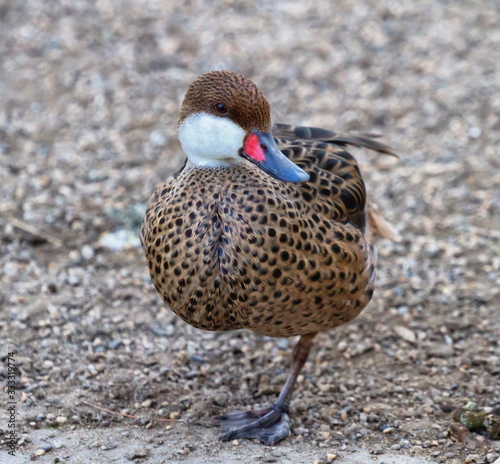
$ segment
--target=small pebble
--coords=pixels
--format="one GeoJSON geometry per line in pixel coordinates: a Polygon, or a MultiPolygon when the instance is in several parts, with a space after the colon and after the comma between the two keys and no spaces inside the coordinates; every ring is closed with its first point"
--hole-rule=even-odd
{"type": "Polygon", "coordinates": [[[465,464],[480,464],[484,463],[484,459],[478,455],[476,454],[468,454],[465,460],[465,464]]]}
{"type": "Polygon", "coordinates": [[[35,456],[42,456],[46,454],[46,451],[43,449],[39,449],[35,452],[35,456]]]}
{"type": "Polygon", "coordinates": [[[152,400],[150,399],[148,399],[144,401],[141,404],[141,406],[144,408],[150,408],[152,404],[152,400]]]}
{"type": "Polygon", "coordinates": [[[270,455],[263,458],[264,462],[269,462],[273,463],[278,461],[279,460],[275,457],[270,455]]]}
{"type": "Polygon", "coordinates": [[[66,417],[62,416],[57,416],[59,417],[55,417],[57,418],[55,419],[57,423],[63,425],[61,424],[65,424],[69,421],[68,420],[66,417]]]}
{"type": "Polygon", "coordinates": [[[135,460],[145,458],[149,456],[151,451],[147,448],[143,447],[134,451],[128,455],[127,454],[127,458],[130,460],[135,460]]]}
{"type": "Polygon", "coordinates": [[[153,147],[163,147],[166,145],[167,139],[165,135],[161,132],[157,130],[153,130],[150,134],[149,137],[149,141],[153,147]]]}
{"type": "Polygon", "coordinates": [[[42,364],[43,368],[48,369],[52,369],[54,365],[54,363],[53,362],[49,360],[44,360],[42,364]]]}
{"type": "Polygon", "coordinates": [[[84,245],[81,250],[81,255],[83,259],[88,260],[89,260],[93,258],[95,253],[93,248],[92,247],[88,245],[84,245]]]}
{"type": "Polygon", "coordinates": [[[416,343],[417,338],[414,332],[406,327],[402,326],[394,326],[394,331],[402,338],[412,344],[416,343]]]}
{"type": "Polygon", "coordinates": [[[482,129],[481,128],[476,126],[473,126],[469,128],[468,133],[469,137],[475,139],[480,137],[482,133],[482,129]]]}

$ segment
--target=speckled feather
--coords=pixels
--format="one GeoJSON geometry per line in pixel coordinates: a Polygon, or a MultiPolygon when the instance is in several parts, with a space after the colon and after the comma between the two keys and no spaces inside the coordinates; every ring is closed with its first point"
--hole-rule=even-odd
{"type": "Polygon", "coordinates": [[[363,180],[355,159],[344,149],[347,144],[368,147],[382,152],[391,153],[389,148],[366,136],[336,134],[322,129],[277,125],[272,130],[281,151],[309,174],[309,181],[299,184],[286,183],[274,178],[246,160],[232,166],[221,168],[197,168],[188,161],[178,175],[169,179],[151,197],[141,231],[141,241],[146,254],[153,283],[166,304],[180,317],[196,327],[209,330],[229,330],[246,328],[265,335],[284,337],[326,330],[351,320],[367,305],[374,291],[376,255],[373,247],[366,238],[366,194],[363,180]]]}
{"type": "Polygon", "coordinates": [[[246,328],[271,336],[288,336],[329,329],[352,319],[366,306],[373,292],[375,259],[373,249],[363,235],[365,190],[356,162],[344,149],[329,143],[279,139],[281,149],[311,175],[310,181],[303,184],[287,184],[273,178],[248,162],[227,169],[197,169],[188,163],[176,178],[171,178],[152,196],[141,232],[141,238],[154,284],[167,305],[180,317],[196,327],[211,330],[226,330],[246,328]]]}

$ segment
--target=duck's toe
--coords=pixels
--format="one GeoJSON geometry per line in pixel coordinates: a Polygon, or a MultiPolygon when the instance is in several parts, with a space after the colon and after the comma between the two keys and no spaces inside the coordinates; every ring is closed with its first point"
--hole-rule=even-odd
{"type": "Polygon", "coordinates": [[[276,444],[287,437],[290,433],[290,420],[287,413],[274,405],[268,408],[258,410],[246,411],[239,411],[216,417],[220,421],[221,431],[218,439],[225,441],[241,438],[252,439],[258,439],[263,443],[271,446],[276,444]]]}

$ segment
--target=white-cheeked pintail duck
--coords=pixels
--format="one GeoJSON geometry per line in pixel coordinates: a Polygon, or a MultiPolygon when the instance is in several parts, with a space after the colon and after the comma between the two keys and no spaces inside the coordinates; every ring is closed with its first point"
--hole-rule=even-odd
{"type": "Polygon", "coordinates": [[[220,416],[221,439],[254,438],[272,446],[290,434],[289,403],[296,379],[308,357],[313,339],[318,332],[325,331],[354,319],[369,302],[374,290],[376,255],[369,238],[374,231],[394,237],[394,232],[376,211],[367,206],[365,186],[356,161],[346,150],[347,144],[393,155],[390,148],[368,136],[335,133],[323,129],[279,124],[271,125],[270,106],[262,92],[247,78],[229,71],[215,71],[200,76],[189,86],[180,113],[177,132],[188,161],[178,174],[168,179],[151,197],[141,231],[141,239],[154,285],[167,306],[186,322],[200,329],[223,331],[246,328],[260,334],[276,337],[301,336],[293,351],[291,372],[275,404],[269,408],[220,416]]]}

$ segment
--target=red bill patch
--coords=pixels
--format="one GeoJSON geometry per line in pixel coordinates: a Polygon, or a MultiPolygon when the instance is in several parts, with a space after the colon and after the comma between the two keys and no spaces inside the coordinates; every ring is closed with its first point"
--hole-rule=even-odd
{"type": "Polygon", "coordinates": [[[266,157],[260,145],[259,137],[255,134],[250,134],[245,143],[244,150],[249,156],[255,160],[260,162],[265,161],[266,157]]]}

